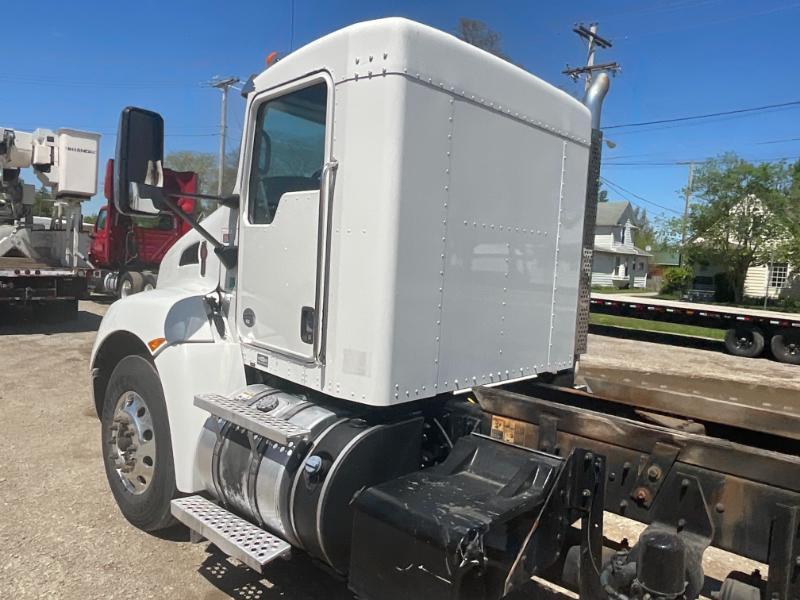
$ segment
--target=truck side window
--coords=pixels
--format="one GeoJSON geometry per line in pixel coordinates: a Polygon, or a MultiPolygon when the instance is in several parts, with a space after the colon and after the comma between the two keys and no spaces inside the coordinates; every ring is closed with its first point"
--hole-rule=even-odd
{"type": "Polygon", "coordinates": [[[179,260],[179,266],[182,266],[194,264],[199,264],[199,259],[198,255],[200,246],[200,242],[196,242],[185,249],[182,253],[179,260]]]}
{"type": "Polygon", "coordinates": [[[288,192],[319,190],[321,170],[324,162],[327,86],[323,81],[266,102],[259,107],[257,115],[256,132],[249,184],[249,220],[255,224],[268,224],[272,222],[281,197],[288,192]]]}

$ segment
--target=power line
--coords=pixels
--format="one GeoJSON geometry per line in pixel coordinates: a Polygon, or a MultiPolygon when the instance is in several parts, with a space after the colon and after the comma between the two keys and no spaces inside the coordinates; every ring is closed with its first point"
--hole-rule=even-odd
{"type": "Polygon", "coordinates": [[[697,120],[716,117],[757,112],[793,106],[800,106],[800,100],[794,100],[789,102],[745,108],[703,114],[640,122],[607,126],[603,128],[605,130],[637,127],[697,120]]]}
{"type": "MultiPolygon", "coordinates": [[[[707,157],[705,158],[684,159],[676,160],[652,161],[616,161],[609,159],[603,162],[603,166],[639,166],[646,167],[669,166],[682,166],[693,162],[698,163],[706,162],[717,157],[707,157]]],[[[748,162],[765,163],[771,163],[787,161],[792,161],[800,159],[800,155],[792,155],[788,156],[761,158],[754,158],[740,157],[748,162]]]]}
{"type": "MultiPolygon", "coordinates": [[[[647,199],[609,180],[609,179],[601,175],[600,179],[627,200],[631,201],[631,200],[624,195],[629,194],[641,201],[678,215],[682,215],[680,212],[647,199]]],[[[637,203],[632,201],[635,204],[637,203]]]]}
{"type": "Polygon", "coordinates": [[[197,83],[191,83],[172,81],[119,81],[115,82],[111,81],[68,80],[62,79],[35,77],[6,75],[0,75],[0,81],[7,81],[16,84],[22,84],[65,87],[89,87],[131,89],[156,88],[197,88],[202,87],[197,83]]]}

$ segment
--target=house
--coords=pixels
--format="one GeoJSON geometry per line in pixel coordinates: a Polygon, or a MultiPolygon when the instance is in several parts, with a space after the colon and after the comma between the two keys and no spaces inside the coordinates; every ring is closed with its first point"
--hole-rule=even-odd
{"type": "MultiPolygon", "coordinates": [[[[796,265],[789,264],[785,262],[769,262],[768,264],[754,265],[748,268],[745,278],[743,289],[743,296],[752,298],[787,299],[800,299],[800,268],[796,265]]],[[[746,216],[753,215],[760,216],[770,211],[757,197],[750,195],[732,207],[731,212],[741,213],[746,216]]],[[[707,264],[700,266],[710,275],[726,271],[724,264],[707,264]]],[[[767,242],[767,251],[773,250],[783,241],[780,237],[767,242]]],[[[701,245],[705,242],[701,236],[691,242],[697,245],[701,245]]],[[[695,275],[704,274],[698,272],[698,266],[694,265],[695,275]]],[[[731,237],[729,243],[734,244],[738,243],[731,237]]]]}
{"type": "Polygon", "coordinates": [[[762,298],[766,296],[772,299],[792,298],[800,299],[800,269],[784,262],[774,262],[767,265],[751,266],[747,272],[744,284],[744,296],[762,298]]]}
{"type": "Polygon", "coordinates": [[[600,202],[598,206],[595,231],[594,252],[592,279],[592,286],[606,286],[642,288],[646,286],[650,254],[634,246],[633,232],[636,228],[634,210],[629,202],[600,202]]]}

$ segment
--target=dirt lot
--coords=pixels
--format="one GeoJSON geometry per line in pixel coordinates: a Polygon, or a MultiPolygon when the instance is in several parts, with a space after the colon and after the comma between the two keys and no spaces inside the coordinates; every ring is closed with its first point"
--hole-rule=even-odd
{"type": "MultiPolygon", "coordinates": [[[[0,340],[5,351],[0,381],[0,473],[0,598],[18,599],[39,598],[93,599],[108,598],[176,598],[272,600],[351,599],[345,585],[316,569],[302,556],[271,566],[269,580],[261,579],[245,568],[228,561],[207,544],[189,544],[182,531],[171,531],[161,538],[134,530],[120,515],[108,490],[100,458],[99,425],[89,401],[88,357],[105,305],[84,301],[78,321],[68,326],[0,323],[0,340]]],[[[592,336],[586,367],[656,370],[682,377],[687,373],[718,377],[729,381],[728,389],[739,389],[742,378],[756,377],[764,381],[780,380],[782,386],[800,388],[800,368],[780,366],[772,362],[737,359],[704,349],[672,349],[662,344],[592,336]]],[[[720,577],[734,567],[747,570],[753,564],[716,553],[706,563],[712,575],[720,577]]],[[[616,537],[636,537],[639,527],[617,522],[609,530],[616,537]]],[[[560,594],[541,591],[536,598],[563,598],[560,594]]]]}

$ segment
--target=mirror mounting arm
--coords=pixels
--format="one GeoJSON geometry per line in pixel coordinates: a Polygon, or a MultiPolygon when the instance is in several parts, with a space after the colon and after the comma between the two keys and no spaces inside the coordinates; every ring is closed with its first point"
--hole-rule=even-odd
{"type": "Polygon", "coordinates": [[[239,208],[239,194],[234,194],[227,196],[219,196],[200,193],[180,192],[162,192],[163,194],[172,198],[181,198],[204,199],[216,202],[223,206],[230,208],[239,208]]]}
{"type": "MultiPolygon", "coordinates": [[[[212,235],[191,215],[181,210],[172,196],[183,197],[185,196],[190,197],[194,195],[183,194],[163,194],[162,200],[169,210],[188,224],[200,234],[213,248],[221,263],[228,269],[234,268],[237,264],[238,248],[234,246],[227,246],[218,240],[212,235]]],[[[236,196],[237,203],[238,205],[238,196],[236,196]]]]}

